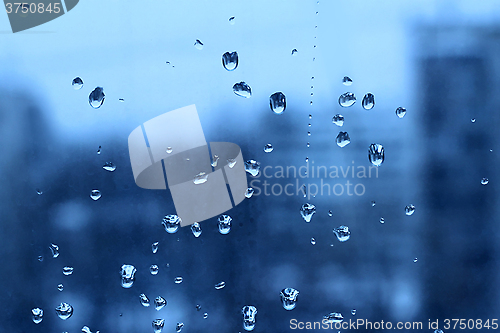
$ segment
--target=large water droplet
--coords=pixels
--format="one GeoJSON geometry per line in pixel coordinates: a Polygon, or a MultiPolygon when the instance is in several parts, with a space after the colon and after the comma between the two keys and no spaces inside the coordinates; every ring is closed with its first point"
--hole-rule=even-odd
{"type": "Polygon", "coordinates": [[[265,153],[269,153],[273,151],[274,148],[273,148],[272,144],[269,143],[264,146],[264,151],[265,153]]]}
{"type": "Polygon", "coordinates": [[[316,209],[315,205],[308,203],[306,203],[301,206],[300,213],[303,218],[306,222],[310,222],[313,215],[316,211],[316,209]]]}
{"type": "Polygon", "coordinates": [[[336,142],[339,147],[344,147],[350,143],[350,137],[348,133],[346,132],[339,132],[339,133],[336,138],[336,142]]]}
{"type": "Polygon", "coordinates": [[[152,321],[152,326],[154,330],[154,333],[160,333],[162,330],[163,329],[165,320],[163,319],[156,319],[152,321]]]}
{"type": "Polygon", "coordinates": [[[72,80],[72,85],[75,90],[78,90],[82,88],[84,83],[83,84],[83,80],[79,77],[77,77],[72,80]]]}
{"type": "Polygon", "coordinates": [[[63,269],[63,274],[67,276],[72,274],[74,270],[73,267],[67,266],[66,265],[63,269]]]}
{"type": "Polygon", "coordinates": [[[103,164],[103,169],[107,171],[112,172],[116,170],[116,166],[111,162],[105,162],[104,166],[103,164]]]}
{"type": "Polygon", "coordinates": [[[242,97],[249,98],[251,97],[251,89],[249,85],[242,81],[233,85],[233,92],[237,95],[242,97]]]}
{"type": "Polygon", "coordinates": [[[150,266],[150,273],[153,275],[157,275],[159,271],[159,269],[158,265],[154,264],[150,266]]]}
{"type": "Polygon", "coordinates": [[[203,43],[199,40],[197,39],[194,44],[195,48],[199,49],[197,50],[202,50],[203,48],[203,43]]]}
{"type": "Polygon", "coordinates": [[[245,163],[245,170],[250,174],[255,177],[259,174],[260,168],[260,163],[254,160],[247,160],[245,163]]]}
{"type": "Polygon", "coordinates": [[[236,69],[238,65],[238,55],[236,51],[232,52],[225,52],[222,57],[222,63],[224,68],[229,71],[232,71],[236,69]]]}
{"type": "Polygon", "coordinates": [[[299,291],[293,288],[286,288],[281,291],[280,295],[283,306],[285,310],[291,310],[295,308],[299,291]]]}
{"type": "Polygon", "coordinates": [[[257,311],[256,307],[252,306],[245,306],[242,308],[243,320],[243,326],[246,331],[252,331],[255,327],[256,318],[257,311]]]}
{"type": "Polygon", "coordinates": [[[176,277],[174,281],[176,284],[179,284],[183,282],[183,278],[179,276],[180,277],[176,277]]]}
{"type": "Polygon", "coordinates": [[[219,290],[224,288],[225,287],[225,283],[226,282],[222,281],[220,282],[215,285],[215,289],[219,290]]]}
{"type": "Polygon", "coordinates": [[[136,268],[132,265],[125,264],[121,266],[121,284],[123,288],[131,288],[135,280],[135,278],[136,268]]]}
{"type": "Polygon", "coordinates": [[[343,93],[345,94],[340,95],[338,102],[339,102],[340,106],[345,107],[349,107],[353,105],[356,101],[356,97],[355,97],[354,93],[350,92],[343,93]]]}
{"type": "Polygon", "coordinates": [[[150,305],[150,301],[148,297],[144,294],[141,294],[139,295],[140,299],[140,303],[145,307],[149,307],[150,305]]]}
{"type": "Polygon", "coordinates": [[[337,237],[337,238],[340,242],[344,242],[350,239],[350,232],[348,227],[346,226],[339,226],[339,227],[333,230],[333,231],[337,237]]]}
{"type": "Polygon", "coordinates": [[[365,110],[369,110],[373,108],[375,104],[374,97],[374,95],[370,93],[367,93],[363,98],[362,102],[362,106],[365,110]]]}
{"type": "Polygon", "coordinates": [[[64,287],[63,284],[58,284],[57,288],[59,292],[60,291],[63,291],[64,287]]]}
{"type": "Polygon", "coordinates": [[[101,107],[104,102],[105,98],[105,95],[102,87],[96,87],[89,95],[89,104],[95,109],[99,109],[97,108],[101,107]]]}
{"type": "Polygon", "coordinates": [[[184,324],[182,322],[178,322],[176,325],[176,331],[177,333],[181,332],[182,328],[183,330],[184,324]]]}
{"type": "Polygon", "coordinates": [[[60,305],[56,307],[55,311],[60,319],[65,320],[71,317],[73,313],[73,308],[70,304],[63,302],[64,303],[60,303],[60,305]]]}
{"type": "Polygon", "coordinates": [[[201,235],[202,231],[200,224],[197,222],[196,222],[191,225],[191,230],[194,236],[194,237],[198,238],[201,235]]]}
{"type": "Polygon", "coordinates": [[[339,323],[343,321],[343,317],[341,313],[333,312],[329,314],[328,314],[323,317],[328,323],[339,323]]]}
{"type": "Polygon", "coordinates": [[[405,206],[405,212],[407,216],[408,216],[412,215],[415,211],[415,206],[412,204],[405,206]]]}
{"type": "Polygon", "coordinates": [[[399,118],[403,118],[406,114],[406,109],[402,107],[398,107],[395,112],[396,114],[399,118]]]}
{"type": "Polygon", "coordinates": [[[90,195],[91,199],[93,199],[95,201],[101,198],[101,192],[99,190],[95,189],[91,191],[90,195]]]}
{"type": "Polygon", "coordinates": [[[342,82],[345,86],[349,86],[353,83],[352,79],[347,76],[344,76],[342,82]]]}
{"type": "Polygon", "coordinates": [[[245,197],[247,198],[251,198],[254,193],[254,189],[252,188],[247,188],[247,189],[245,193],[245,197]]]}
{"type": "Polygon", "coordinates": [[[335,115],[332,119],[332,122],[336,125],[340,127],[343,126],[344,122],[344,117],[340,114],[335,115]]]}
{"type": "Polygon", "coordinates": [[[207,182],[208,178],[208,174],[205,173],[205,172],[201,172],[195,176],[193,180],[194,184],[198,184],[196,185],[202,184],[206,182],[207,182]]]}
{"type": "Polygon", "coordinates": [[[228,215],[221,215],[218,219],[218,224],[219,232],[224,235],[229,233],[231,228],[231,224],[232,218],[228,215]]]}
{"type": "Polygon", "coordinates": [[[39,308],[33,308],[32,311],[32,319],[35,324],[39,324],[43,319],[43,310],[39,308]]]}
{"type": "Polygon", "coordinates": [[[162,223],[165,229],[168,233],[174,233],[178,231],[181,222],[181,218],[176,215],[168,215],[163,218],[162,223]]]}
{"type": "Polygon", "coordinates": [[[159,297],[156,297],[154,302],[155,306],[155,308],[158,312],[160,310],[167,305],[167,301],[161,296],[157,296],[159,297]]]}
{"type": "Polygon", "coordinates": [[[370,163],[371,163],[375,166],[379,167],[384,161],[385,157],[384,150],[383,146],[380,144],[371,144],[368,150],[368,156],[370,163]]]}
{"type": "Polygon", "coordinates": [[[489,182],[488,178],[482,178],[481,183],[483,185],[487,185],[489,182]]]}
{"type": "Polygon", "coordinates": [[[285,111],[286,107],[286,99],[285,95],[281,92],[274,92],[270,97],[270,107],[272,111],[276,114],[281,114],[285,111]]]}
{"type": "Polygon", "coordinates": [[[153,254],[157,253],[159,246],[159,242],[154,242],[152,245],[152,252],[153,254]]]}
{"type": "Polygon", "coordinates": [[[58,245],[51,243],[50,247],[51,253],[52,251],[52,256],[53,258],[57,258],[58,257],[60,253],[59,254],[59,249],[58,245]]]}

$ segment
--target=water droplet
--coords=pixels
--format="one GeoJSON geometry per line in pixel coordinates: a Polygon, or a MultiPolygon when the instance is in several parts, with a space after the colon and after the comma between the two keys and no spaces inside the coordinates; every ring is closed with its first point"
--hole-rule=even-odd
{"type": "Polygon", "coordinates": [[[202,50],[203,48],[203,43],[199,40],[197,39],[194,44],[195,48],[199,49],[197,50],[202,50]]]}
{"type": "Polygon", "coordinates": [[[181,332],[182,328],[183,330],[184,324],[180,322],[179,322],[176,324],[176,331],[177,333],[181,332]]]}
{"type": "Polygon", "coordinates": [[[375,201],[371,201],[371,206],[374,207],[376,206],[376,202],[375,201]]]}
{"type": "Polygon", "coordinates": [[[83,328],[82,326],[82,332],[85,333],[92,333],[89,327],[88,326],[84,326],[83,328]]]}
{"type": "Polygon", "coordinates": [[[471,120],[472,123],[475,123],[476,121],[475,117],[474,119],[473,117],[471,120]]]}
{"type": "Polygon", "coordinates": [[[104,102],[105,98],[105,95],[102,87],[96,87],[89,95],[89,104],[95,109],[97,109],[101,107],[104,102]]]}
{"type": "Polygon", "coordinates": [[[407,216],[412,216],[415,211],[415,206],[412,204],[405,206],[405,212],[407,216]]]}
{"type": "Polygon", "coordinates": [[[159,269],[158,265],[154,264],[150,266],[150,273],[153,275],[157,275],[159,271],[159,269]]]}
{"type": "Polygon", "coordinates": [[[174,281],[176,284],[179,284],[183,282],[183,278],[179,276],[180,277],[176,277],[174,281]]]}
{"type": "Polygon", "coordinates": [[[382,225],[383,224],[385,223],[385,220],[382,216],[379,221],[382,225]]]}
{"type": "Polygon", "coordinates": [[[297,299],[299,292],[299,291],[293,288],[286,288],[281,291],[280,295],[283,306],[285,310],[293,310],[296,306],[297,299]]]}
{"type": "Polygon", "coordinates": [[[340,95],[338,102],[339,102],[340,106],[345,107],[349,107],[353,105],[356,101],[356,97],[355,97],[354,93],[350,92],[343,93],[345,94],[340,95]]]}
{"type": "Polygon", "coordinates": [[[60,291],[63,291],[64,287],[63,284],[58,284],[57,288],[59,292],[60,291]]]}
{"type": "Polygon", "coordinates": [[[40,262],[44,261],[43,260],[43,255],[42,257],[41,255],[37,257],[37,260],[40,262]]]}
{"type": "Polygon", "coordinates": [[[83,80],[79,77],[77,77],[72,80],[72,85],[75,90],[78,90],[82,88],[84,83],[83,84],[83,80]]]}
{"type": "Polygon", "coordinates": [[[370,93],[367,93],[363,98],[362,102],[362,106],[365,110],[369,110],[373,108],[375,104],[374,97],[374,95],[370,93]]]}
{"type": "Polygon", "coordinates": [[[139,296],[141,305],[143,305],[145,307],[149,307],[150,305],[150,301],[148,297],[144,294],[140,294],[139,296]]]}
{"type": "Polygon", "coordinates": [[[159,242],[154,242],[152,245],[152,250],[153,254],[157,253],[159,246],[159,242]]]}
{"type": "Polygon", "coordinates": [[[194,237],[198,238],[201,235],[202,231],[200,224],[197,222],[196,222],[191,225],[191,230],[194,236],[194,237]]]}
{"type": "Polygon", "coordinates": [[[314,237],[312,238],[311,239],[311,244],[314,245],[316,244],[316,241],[314,237]]]}
{"type": "Polygon", "coordinates": [[[434,332],[435,333],[444,333],[443,330],[439,329],[435,329],[434,332]]]}
{"type": "Polygon", "coordinates": [[[125,264],[121,266],[121,284],[123,288],[131,288],[135,280],[135,278],[136,268],[132,265],[125,264]]]}
{"type": "Polygon", "coordinates": [[[99,146],[97,152],[98,155],[101,154],[101,146],[99,146]]]}
{"type": "Polygon", "coordinates": [[[43,194],[42,189],[41,191],[38,187],[36,190],[36,192],[38,195],[42,195],[43,194]]]}
{"type": "Polygon", "coordinates": [[[58,245],[51,243],[50,247],[49,247],[52,253],[52,257],[55,258],[57,258],[58,257],[60,253],[59,254],[59,249],[58,245]]]}
{"type": "Polygon", "coordinates": [[[213,163],[212,161],[211,166],[215,168],[217,166],[219,158],[218,155],[213,155],[213,160],[212,158],[213,163]]]}
{"type": "Polygon", "coordinates": [[[209,173],[208,175],[204,172],[200,172],[200,173],[196,175],[193,179],[194,184],[198,184],[196,185],[202,184],[206,182],[207,182],[209,173]]]}
{"type": "Polygon", "coordinates": [[[181,218],[176,215],[168,215],[163,218],[162,223],[162,224],[167,232],[172,234],[178,231],[181,222],[181,218]]]}
{"type": "Polygon", "coordinates": [[[305,159],[306,164],[309,160],[309,158],[307,156],[305,159]]]}
{"type": "Polygon", "coordinates": [[[63,274],[66,276],[73,274],[74,268],[69,266],[65,266],[63,269],[63,274]]]}
{"type": "Polygon", "coordinates": [[[323,316],[324,320],[327,320],[328,323],[339,323],[343,321],[343,317],[341,313],[333,312],[327,315],[323,316]]]}
{"type": "Polygon", "coordinates": [[[297,51],[298,53],[297,49],[293,49],[291,52],[292,55],[296,55],[297,51]]]}
{"type": "Polygon", "coordinates": [[[252,306],[245,306],[242,308],[243,320],[243,326],[246,331],[252,331],[255,327],[256,318],[255,317],[257,313],[257,311],[256,307],[252,306]]]}
{"type": "Polygon", "coordinates": [[[310,143],[308,141],[306,144],[307,149],[308,148],[310,147],[310,143]]]}
{"type": "Polygon", "coordinates": [[[487,185],[489,182],[488,178],[482,178],[481,183],[483,185],[487,185]]]}
{"type": "Polygon", "coordinates": [[[333,215],[333,214],[332,210],[329,210],[328,212],[328,216],[332,217],[333,215]]]}
{"type": "Polygon", "coordinates": [[[419,259],[415,257],[413,260],[413,261],[415,264],[418,260],[419,259]]]}
{"type": "Polygon", "coordinates": [[[350,138],[348,133],[346,132],[339,132],[339,133],[336,138],[336,142],[339,147],[344,147],[350,143],[350,138]]]}
{"type": "Polygon", "coordinates": [[[269,143],[264,146],[264,151],[265,153],[269,153],[273,151],[274,148],[273,148],[272,144],[269,143]]]}
{"type": "Polygon", "coordinates": [[[406,109],[403,107],[398,107],[395,112],[396,114],[399,118],[403,118],[406,114],[406,109]]]}
{"type": "Polygon", "coordinates": [[[351,312],[351,313],[353,316],[356,315],[356,309],[352,309],[351,312]]]}
{"type": "Polygon", "coordinates": [[[227,160],[228,166],[229,168],[233,168],[237,162],[237,160],[235,159],[231,159],[231,158],[227,160]]]}
{"type": "Polygon", "coordinates": [[[234,25],[235,21],[234,22],[235,18],[234,16],[233,16],[229,18],[229,23],[232,25],[234,25]]]}
{"type": "Polygon", "coordinates": [[[95,201],[101,198],[101,192],[99,190],[95,189],[91,191],[90,196],[94,201],[95,201]]]}
{"type": "Polygon", "coordinates": [[[307,188],[304,183],[301,188],[303,195],[303,197],[306,197],[307,195],[307,188]]]}
{"type": "Polygon", "coordinates": [[[208,313],[205,312],[203,316],[204,319],[207,319],[208,317],[208,313]]]}
{"type": "Polygon", "coordinates": [[[158,312],[160,310],[167,305],[167,301],[161,296],[157,296],[159,297],[156,297],[154,302],[155,306],[155,308],[158,312]]]}
{"type": "Polygon", "coordinates": [[[152,321],[152,326],[154,330],[154,333],[160,333],[162,330],[163,329],[165,320],[163,319],[156,319],[152,321]]]}
{"type": "Polygon", "coordinates": [[[221,215],[218,219],[218,224],[219,232],[224,235],[229,233],[231,228],[231,224],[232,218],[228,215],[221,215]]]}
{"type": "Polygon", "coordinates": [[[350,232],[348,227],[346,226],[339,226],[339,227],[333,230],[333,231],[337,237],[337,238],[340,242],[344,242],[350,239],[350,232]]]}
{"type": "Polygon", "coordinates": [[[43,319],[43,310],[39,308],[33,308],[31,312],[32,312],[32,319],[35,324],[39,324],[43,319]]]}
{"type": "Polygon", "coordinates": [[[250,174],[255,177],[259,174],[260,168],[260,163],[254,160],[247,160],[245,163],[245,170],[250,174]]]}
{"type": "Polygon", "coordinates": [[[111,162],[107,162],[103,165],[103,169],[107,171],[112,172],[116,170],[116,166],[111,162]]]}
{"type": "Polygon", "coordinates": [[[270,97],[270,107],[272,111],[276,114],[281,114],[285,111],[286,107],[286,99],[285,95],[281,92],[274,92],[270,97]]]}
{"type": "Polygon", "coordinates": [[[352,79],[347,76],[344,76],[342,82],[345,86],[349,86],[353,83],[352,79]]]}
{"type": "Polygon", "coordinates": [[[384,149],[382,145],[378,144],[371,144],[368,150],[368,156],[369,160],[373,165],[378,167],[383,163],[385,158],[384,149]]]}
{"type": "Polygon", "coordinates": [[[121,102],[124,102],[124,99],[123,98],[119,98],[120,103],[121,102]]]}
{"type": "Polygon", "coordinates": [[[215,289],[219,290],[224,288],[225,287],[225,283],[226,282],[222,281],[220,282],[215,285],[215,289]]]}
{"type": "Polygon", "coordinates": [[[300,213],[303,218],[305,221],[306,222],[310,222],[313,215],[316,211],[316,209],[315,205],[308,203],[304,203],[306,204],[303,204],[300,210],[300,213]]]}
{"type": "Polygon", "coordinates": [[[336,125],[340,127],[343,126],[344,122],[344,117],[340,114],[335,115],[332,119],[332,122],[336,125]]]}
{"type": "Polygon", "coordinates": [[[254,189],[250,187],[249,189],[248,187],[245,193],[245,197],[247,198],[251,198],[252,197],[254,193],[254,189]]]}
{"type": "Polygon", "coordinates": [[[171,154],[173,150],[172,147],[167,147],[166,149],[166,153],[171,154]]]}
{"type": "Polygon", "coordinates": [[[311,136],[311,132],[309,130],[307,133],[308,136],[311,136]]]}
{"type": "Polygon", "coordinates": [[[56,307],[55,311],[60,319],[65,320],[71,317],[73,313],[73,308],[70,304],[63,302],[64,303],[60,303],[60,305],[56,307]]]}
{"type": "Polygon", "coordinates": [[[229,71],[232,71],[236,69],[238,65],[238,55],[236,51],[232,52],[225,52],[222,57],[222,63],[224,68],[229,71]]]}
{"type": "Polygon", "coordinates": [[[249,98],[251,97],[251,89],[249,85],[242,81],[233,85],[233,92],[237,95],[242,97],[249,98]]]}

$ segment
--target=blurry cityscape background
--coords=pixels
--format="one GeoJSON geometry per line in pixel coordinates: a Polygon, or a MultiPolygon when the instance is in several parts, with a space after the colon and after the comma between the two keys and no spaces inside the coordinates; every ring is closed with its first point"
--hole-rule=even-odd
{"type": "MultiPolygon", "coordinates": [[[[178,322],[184,323],[183,332],[243,330],[241,308],[248,304],[257,307],[255,332],[290,332],[289,321],[321,321],[326,313],[341,312],[346,320],[422,321],[451,318],[492,320],[499,312],[500,288],[498,231],[495,224],[500,214],[497,198],[500,85],[500,4],[496,1],[269,1],[166,1],[161,3],[108,0],[104,2],[86,0],[60,18],[30,30],[12,35],[6,14],[0,22],[0,71],[1,213],[1,331],[26,332],[79,332],[85,324],[94,332],[149,332],[154,318],[165,318],[165,332],[172,332],[178,322]],[[301,191],[292,196],[255,195],[227,213],[234,219],[230,234],[219,235],[216,218],[201,222],[202,236],[195,238],[188,227],[168,235],[161,224],[163,216],[176,213],[169,192],[144,190],[135,185],[128,156],[127,137],[134,128],[155,116],[191,104],[196,104],[207,141],[237,142],[245,159],[254,159],[276,171],[278,166],[370,167],[366,151],[372,142],[384,145],[386,157],[375,178],[323,178],[329,184],[362,183],[364,195],[320,195],[304,197],[301,191]],[[280,303],[280,290],[291,287],[300,291],[296,308],[287,312],[280,303]],[[121,288],[119,272],[124,263],[137,267],[135,284],[129,289],[121,288]],[[272,113],[268,97],[279,90],[286,95],[287,107],[282,115],[272,113]],[[161,311],[140,305],[139,295],[144,292],[152,302],[160,294],[169,302],[161,311]],[[226,71],[221,64],[222,53],[238,51],[240,65],[233,71],[226,71]],[[107,96],[98,110],[88,104],[88,94],[99,85],[107,96]],[[63,322],[53,310],[63,301],[73,305],[74,316],[63,322]],[[249,99],[235,95],[231,87],[242,80],[253,89],[249,99]],[[358,102],[346,109],[338,105],[338,97],[347,91],[355,93],[358,102]],[[298,210],[306,201],[317,207],[310,223],[305,223],[298,210]],[[332,230],[344,224],[352,231],[349,241],[339,243],[332,230]],[[352,143],[340,149],[334,142],[339,131],[348,131],[352,143]],[[368,91],[375,95],[375,108],[364,111],[360,102],[368,91]],[[43,322],[33,324],[31,308],[44,309],[43,322]],[[340,128],[330,119],[340,112],[346,120],[340,128]],[[61,255],[52,259],[50,243],[58,244],[61,255]],[[80,76],[85,84],[75,91],[70,82],[80,76]],[[96,202],[89,197],[92,189],[99,189],[103,196],[96,202]],[[401,119],[394,114],[397,107],[406,107],[407,115],[401,119]],[[407,217],[404,206],[414,204],[416,213],[407,217]],[[112,173],[102,169],[106,161],[118,167],[112,173]],[[75,268],[72,275],[62,275],[65,265],[75,268]],[[160,266],[157,276],[148,271],[151,264],[160,266]],[[267,142],[275,147],[271,154],[262,151],[267,142]],[[344,75],[354,80],[351,86],[342,85],[344,75]],[[150,244],[159,242],[159,251],[153,255],[150,244]],[[222,290],[213,287],[222,280],[227,284],[222,290]],[[198,38],[204,44],[201,50],[193,45],[198,38]],[[181,275],[183,283],[173,283],[181,275]]],[[[271,178],[267,180],[271,184],[320,184],[320,178],[271,178]]]]}

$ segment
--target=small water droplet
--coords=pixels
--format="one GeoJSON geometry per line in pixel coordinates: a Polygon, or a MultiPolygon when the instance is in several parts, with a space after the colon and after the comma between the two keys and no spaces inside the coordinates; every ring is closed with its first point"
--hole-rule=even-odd
{"type": "Polygon", "coordinates": [[[307,156],[305,159],[306,164],[309,160],[309,158],[307,156]]]}
{"type": "Polygon", "coordinates": [[[167,232],[172,234],[177,232],[179,228],[181,222],[181,218],[176,215],[171,214],[173,215],[167,215],[163,218],[162,223],[162,224],[167,232]]]}
{"type": "Polygon", "coordinates": [[[200,304],[196,304],[196,310],[199,311],[201,310],[201,305],[200,304]]]}
{"type": "Polygon", "coordinates": [[[60,291],[63,291],[64,287],[63,284],[58,284],[57,288],[59,292],[60,291]]]}
{"type": "Polygon", "coordinates": [[[472,123],[475,123],[476,121],[475,117],[474,119],[473,117],[471,120],[472,123]]]}
{"type": "Polygon", "coordinates": [[[124,99],[123,98],[119,98],[120,103],[121,102],[124,102],[124,99]]]}
{"type": "Polygon", "coordinates": [[[207,319],[208,317],[208,313],[205,312],[203,316],[204,319],[207,319]]]}
{"type": "Polygon", "coordinates": [[[481,183],[483,185],[487,185],[489,182],[488,178],[482,178],[481,183]]]}
{"type": "Polygon", "coordinates": [[[237,161],[238,160],[234,159],[231,158],[227,160],[228,166],[229,168],[233,168],[237,162],[237,161]]]}
{"type": "Polygon", "coordinates": [[[159,297],[156,297],[154,302],[156,311],[159,311],[164,307],[167,305],[167,301],[161,296],[157,296],[159,297]]]}
{"type": "Polygon", "coordinates": [[[71,317],[73,313],[73,308],[70,304],[63,302],[64,303],[60,303],[60,305],[56,307],[55,311],[60,319],[65,320],[71,317]]]}
{"type": "Polygon", "coordinates": [[[37,258],[38,261],[41,262],[43,261],[43,256],[39,255],[37,258]]]}
{"type": "Polygon", "coordinates": [[[443,330],[439,329],[435,329],[434,332],[435,333],[444,333],[443,330]]]}
{"type": "Polygon", "coordinates": [[[176,284],[179,284],[183,282],[183,278],[179,276],[180,277],[176,277],[174,281],[176,284]]]}
{"type": "Polygon", "coordinates": [[[200,172],[200,173],[196,175],[193,179],[194,184],[198,184],[196,185],[202,184],[206,182],[207,182],[209,173],[208,175],[204,172],[200,172]]]}
{"type": "Polygon", "coordinates": [[[195,238],[197,238],[201,235],[202,231],[200,224],[197,222],[196,222],[191,225],[191,230],[195,238]]]}
{"type": "Polygon", "coordinates": [[[304,198],[307,197],[307,188],[304,183],[301,187],[301,188],[303,195],[304,198]]]}
{"type": "Polygon", "coordinates": [[[332,217],[333,215],[333,214],[332,210],[329,210],[328,212],[328,216],[332,217]]]}
{"type": "Polygon", "coordinates": [[[135,277],[136,269],[133,265],[123,264],[121,267],[121,284],[123,288],[131,288],[135,280],[135,277]]]}
{"type": "Polygon", "coordinates": [[[166,149],[166,153],[171,154],[173,150],[172,147],[167,147],[166,149]]]}
{"type": "Polygon", "coordinates": [[[111,162],[105,162],[104,166],[103,164],[103,169],[107,171],[112,172],[116,170],[116,166],[111,162]]]}
{"type": "Polygon", "coordinates": [[[255,327],[256,318],[257,311],[256,307],[252,306],[245,306],[242,308],[243,320],[243,326],[246,331],[252,331],[255,327]]]}
{"type": "Polygon", "coordinates": [[[402,118],[406,115],[406,109],[403,107],[398,107],[395,112],[397,116],[401,119],[402,118]]]}
{"type": "Polygon", "coordinates": [[[297,51],[298,53],[297,49],[293,49],[291,52],[292,55],[296,55],[297,51]]]}
{"type": "Polygon", "coordinates": [[[293,288],[285,288],[280,292],[280,296],[282,303],[283,306],[285,310],[292,310],[296,307],[297,297],[298,297],[299,291],[293,288]]]}
{"type": "Polygon", "coordinates": [[[218,228],[220,233],[224,235],[229,233],[231,228],[231,224],[232,218],[228,215],[221,215],[218,219],[218,228]]]}
{"type": "Polygon", "coordinates": [[[101,107],[104,102],[105,98],[105,95],[102,87],[96,87],[89,95],[89,104],[95,109],[97,109],[101,107]]]}
{"type": "Polygon", "coordinates": [[[69,266],[65,266],[63,269],[63,274],[66,276],[73,274],[74,268],[69,266]]]}
{"type": "Polygon", "coordinates": [[[371,206],[374,207],[376,206],[376,202],[375,201],[371,201],[371,206]]]}
{"type": "Polygon", "coordinates": [[[351,313],[353,316],[356,315],[356,309],[352,309],[351,312],[351,313]]]}
{"type": "Polygon", "coordinates": [[[247,198],[251,198],[252,197],[254,193],[254,189],[250,187],[248,188],[247,189],[245,193],[245,197],[247,198]]]}
{"type": "Polygon", "coordinates": [[[305,203],[305,204],[301,206],[300,213],[304,220],[309,223],[310,222],[312,217],[316,211],[316,209],[315,205],[309,203],[305,203]]]}
{"type": "Polygon", "coordinates": [[[415,206],[412,204],[405,206],[405,212],[407,216],[412,216],[415,211],[415,206]]]}
{"type": "Polygon", "coordinates": [[[310,147],[310,143],[308,141],[306,144],[307,149],[308,148],[310,147]]]}
{"type": "Polygon", "coordinates": [[[43,194],[42,189],[41,191],[38,187],[36,190],[37,195],[42,195],[43,194]]]}
{"type": "Polygon", "coordinates": [[[385,220],[382,216],[379,221],[382,225],[383,224],[385,223],[385,220]]]}
{"type": "Polygon", "coordinates": [[[235,18],[234,16],[233,16],[229,18],[229,23],[232,25],[234,25],[235,21],[234,22],[235,18]]]}
{"type": "Polygon", "coordinates": [[[270,107],[272,111],[276,114],[281,114],[285,111],[286,107],[286,99],[285,95],[281,92],[274,92],[270,97],[270,107]]]}
{"type": "Polygon", "coordinates": [[[82,88],[84,83],[83,84],[83,80],[79,77],[77,77],[72,80],[72,85],[75,90],[78,90],[82,88]]]}
{"type": "Polygon", "coordinates": [[[342,148],[349,144],[350,142],[350,137],[348,133],[346,132],[339,132],[339,133],[336,138],[336,142],[338,146],[342,148]]]}
{"type": "Polygon", "coordinates": [[[251,96],[251,89],[249,85],[242,81],[233,85],[233,92],[237,95],[246,98],[250,98],[251,96]]]}
{"type": "Polygon", "coordinates": [[[324,316],[324,320],[327,320],[328,323],[339,323],[343,321],[343,317],[341,313],[333,312],[329,314],[324,316]]]}
{"type": "Polygon", "coordinates": [[[260,168],[260,163],[254,160],[247,160],[245,163],[245,170],[250,174],[255,177],[259,174],[260,168]]]}
{"type": "Polygon", "coordinates": [[[178,322],[176,325],[176,331],[177,333],[181,332],[182,328],[183,330],[184,324],[182,322],[178,322]]]}
{"type": "Polygon", "coordinates": [[[157,253],[159,246],[159,242],[154,242],[152,245],[152,250],[153,254],[157,253]]]}
{"type": "Polygon", "coordinates": [[[60,253],[59,254],[59,249],[58,245],[51,243],[50,247],[49,247],[52,253],[52,257],[55,258],[57,258],[58,257],[60,253]]]}
{"type": "Polygon", "coordinates": [[[203,48],[203,43],[199,40],[197,39],[194,44],[195,48],[199,49],[197,50],[202,50],[203,48]]]}
{"type": "Polygon", "coordinates": [[[149,307],[150,305],[150,301],[148,297],[144,294],[140,294],[139,296],[141,305],[143,305],[145,307],[149,307]]]}
{"type": "Polygon", "coordinates": [[[274,148],[273,148],[272,144],[269,143],[265,145],[264,148],[264,152],[268,153],[272,152],[274,148]]]}
{"type": "Polygon", "coordinates": [[[101,192],[99,190],[95,189],[91,191],[90,195],[91,199],[93,199],[95,201],[101,198],[101,192]]]}
{"type": "Polygon", "coordinates": [[[340,114],[335,115],[332,119],[332,122],[336,125],[340,127],[343,126],[344,122],[344,117],[340,114]]]}
{"type": "Polygon", "coordinates": [[[375,104],[374,97],[374,95],[370,93],[367,93],[363,98],[362,102],[362,106],[365,110],[369,110],[373,108],[375,104]]]}
{"type": "Polygon", "coordinates": [[[238,65],[238,55],[236,51],[232,52],[225,52],[222,57],[222,63],[224,68],[229,71],[232,71],[236,69],[238,65]]]}
{"type": "Polygon", "coordinates": [[[84,326],[83,328],[82,326],[82,332],[85,333],[92,333],[89,327],[88,326],[84,326]]]}
{"type": "Polygon", "coordinates": [[[316,241],[314,237],[312,238],[311,239],[311,244],[314,245],[316,244],[316,241]]]}
{"type": "Polygon", "coordinates": [[[414,258],[413,261],[415,264],[418,260],[418,258],[414,258]]]}
{"type": "Polygon", "coordinates": [[[157,275],[159,271],[159,269],[158,265],[154,264],[150,266],[150,273],[153,275],[157,275]]]}
{"type": "Polygon", "coordinates": [[[341,107],[349,107],[356,103],[356,98],[353,92],[347,92],[341,95],[340,96],[338,101],[341,107]]]}
{"type": "Polygon", "coordinates": [[[156,319],[152,321],[152,326],[154,330],[154,333],[160,333],[162,330],[163,329],[165,320],[163,319],[156,319]]]}
{"type": "Polygon", "coordinates": [[[215,285],[215,289],[219,290],[224,288],[225,287],[225,283],[226,282],[222,281],[220,282],[215,285]]]}
{"type": "Polygon", "coordinates": [[[349,86],[353,83],[352,79],[347,76],[344,76],[342,82],[345,86],[349,86]]]}
{"type": "Polygon", "coordinates": [[[311,136],[311,132],[309,130],[307,133],[308,136],[311,136]]]}
{"type": "Polygon", "coordinates": [[[368,150],[368,156],[370,163],[371,163],[375,166],[379,167],[384,161],[385,157],[384,150],[383,146],[380,144],[371,144],[368,150]]]}
{"type": "Polygon", "coordinates": [[[350,239],[350,231],[348,227],[346,226],[339,226],[338,228],[334,229],[333,230],[334,234],[338,237],[337,238],[340,242],[344,242],[350,239]]]}
{"type": "Polygon", "coordinates": [[[101,146],[99,146],[97,152],[98,155],[101,154],[101,146]]]}
{"type": "Polygon", "coordinates": [[[43,319],[43,310],[39,308],[33,308],[31,312],[32,312],[32,319],[35,324],[39,324],[43,319]]]}

